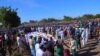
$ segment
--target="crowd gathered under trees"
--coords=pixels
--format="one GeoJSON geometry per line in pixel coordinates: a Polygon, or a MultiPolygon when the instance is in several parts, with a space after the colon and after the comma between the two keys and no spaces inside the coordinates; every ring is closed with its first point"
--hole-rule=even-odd
{"type": "MultiPolygon", "coordinates": [[[[75,56],[77,56],[77,50],[75,49],[80,49],[86,45],[90,37],[91,38],[95,38],[95,39],[99,44],[100,40],[100,21],[89,21],[85,23],[86,22],[76,24],[75,25],[73,21],[72,24],[74,25],[69,24],[68,26],[67,24],[63,26],[64,25],[57,25],[53,26],[47,25],[49,26],[43,26],[29,27],[28,28],[24,27],[16,29],[10,29],[10,28],[19,26],[21,22],[20,23],[20,18],[17,14],[17,9],[15,10],[16,9],[11,9],[11,7],[1,7],[0,10],[0,22],[2,22],[2,23],[5,27],[9,28],[8,30],[1,32],[0,33],[0,55],[6,56],[7,52],[10,56],[13,54],[13,46],[17,46],[18,54],[22,56],[24,56],[23,51],[28,52],[29,56],[72,56],[70,55],[75,56]]],[[[84,20],[91,19],[100,18],[100,14],[93,15],[91,14],[87,14],[85,15],[84,15],[80,17],[73,18],[68,16],[64,16],[64,19],[60,20],[59,20],[52,18],[44,19],[39,22],[43,22],[64,21],[78,20],[79,23],[79,20],[84,20]]]]}

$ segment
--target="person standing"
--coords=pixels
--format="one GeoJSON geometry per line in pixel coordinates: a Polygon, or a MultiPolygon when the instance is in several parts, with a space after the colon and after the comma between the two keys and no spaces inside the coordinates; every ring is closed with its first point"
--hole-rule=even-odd
{"type": "Polygon", "coordinates": [[[0,35],[0,54],[3,56],[7,55],[6,54],[5,46],[3,42],[3,36],[1,32],[0,35]]]}
{"type": "Polygon", "coordinates": [[[55,56],[63,56],[63,46],[62,45],[57,42],[59,41],[56,42],[55,51],[55,56]]]}
{"type": "Polygon", "coordinates": [[[37,54],[39,47],[40,49],[41,39],[42,41],[41,37],[39,37],[37,43],[35,45],[35,50],[37,54]]]}
{"type": "Polygon", "coordinates": [[[85,41],[85,43],[87,43],[89,35],[89,29],[87,28],[85,28],[86,35],[84,36],[86,36],[85,41]]]}
{"type": "Polygon", "coordinates": [[[35,56],[35,49],[33,45],[33,41],[32,40],[33,36],[30,36],[29,43],[30,48],[31,52],[31,56],[35,56]]]}
{"type": "Polygon", "coordinates": [[[12,52],[12,45],[11,34],[9,34],[7,43],[9,55],[11,56],[12,52]]]}
{"type": "Polygon", "coordinates": [[[45,50],[43,54],[43,56],[52,56],[52,54],[49,50],[49,47],[47,43],[45,46],[45,50]]]}
{"type": "Polygon", "coordinates": [[[85,46],[85,39],[86,35],[85,37],[86,33],[84,28],[82,31],[81,38],[82,36],[82,45],[85,46]]]}
{"type": "Polygon", "coordinates": [[[5,40],[5,44],[7,44],[8,36],[8,34],[6,32],[4,35],[5,40]]]}
{"type": "MultiPolygon", "coordinates": [[[[70,52],[69,48],[70,48],[68,44],[70,43],[64,41],[63,46],[63,56],[70,56],[70,52]]],[[[68,41],[68,40],[67,39],[67,41],[68,41]]]]}
{"type": "Polygon", "coordinates": [[[52,56],[54,56],[54,46],[55,42],[53,40],[51,36],[49,42],[48,40],[49,50],[52,54],[52,56]]]}
{"type": "Polygon", "coordinates": [[[62,28],[59,33],[62,40],[63,38],[64,40],[64,32],[62,28]]]}
{"type": "Polygon", "coordinates": [[[79,28],[76,28],[76,33],[75,31],[76,34],[75,35],[77,44],[77,48],[80,49],[81,47],[81,33],[79,28]]]}
{"type": "Polygon", "coordinates": [[[36,56],[43,56],[43,52],[44,54],[43,50],[43,46],[41,45],[39,45],[39,49],[37,49],[36,54],[36,56]]]}
{"type": "Polygon", "coordinates": [[[70,47],[71,51],[72,54],[70,55],[75,56],[76,56],[76,47],[77,47],[75,38],[72,36],[70,39],[70,45],[71,43],[70,47]]]}
{"type": "Polygon", "coordinates": [[[57,40],[59,35],[60,37],[59,33],[60,29],[56,29],[56,36],[57,40]]]}
{"type": "Polygon", "coordinates": [[[17,39],[17,43],[20,55],[22,56],[23,54],[22,55],[23,50],[23,46],[22,37],[20,34],[18,34],[17,39]]]}

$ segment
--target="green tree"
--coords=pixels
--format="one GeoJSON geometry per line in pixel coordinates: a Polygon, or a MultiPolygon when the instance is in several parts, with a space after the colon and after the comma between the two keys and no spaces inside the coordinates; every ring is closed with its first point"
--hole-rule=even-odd
{"type": "Polygon", "coordinates": [[[95,17],[96,18],[100,18],[100,14],[96,14],[95,17]]]}
{"type": "Polygon", "coordinates": [[[59,21],[57,19],[53,18],[48,18],[47,21],[50,22],[54,22],[59,21]]]}
{"type": "Polygon", "coordinates": [[[90,14],[86,14],[82,16],[82,19],[94,19],[94,15],[90,14]]]}
{"type": "Polygon", "coordinates": [[[40,22],[47,22],[47,19],[43,18],[45,19],[40,20],[40,22]]]}
{"type": "Polygon", "coordinates": [[[17,9],[13,9],[10,7],[0,7],[0,21],[2,22],[5,27],[15,27],[19,26],[21,22],[20,19],[20,18],[17,14],[17,9]]]}
{"type": "Polygon", "coordinates": [[[64,16],[64,20],[63,18],[64,21],[69,21],[73,20],[73,18],[69,16],[64,16]]]}
{"type": "Polygon", "coordinates": [[[40,21],[41,22],[54,22],[59,21],[57,19],[53,18],[49,18],[47,19],[45,18],[40,21]]]}
{"type": "Polygon", "coordinates": [[[77,17],[75,17],[74,20],[81,20],[83,18],[79,16],[77,17]]]}

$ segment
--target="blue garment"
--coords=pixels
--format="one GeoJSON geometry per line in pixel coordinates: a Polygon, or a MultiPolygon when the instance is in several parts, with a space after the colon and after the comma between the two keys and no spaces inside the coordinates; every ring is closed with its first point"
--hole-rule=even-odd
{"type": "Polygon", "coordinates": [[[31,50],[31,56],[35,56],[35,49],[33,48],[29,50],[31,50]]]}
{"type": "Polygon", "coordinates": [[[49,42],[48,40],[48,44],[52,46],[54,46],[54,41],[50,40],[49,42]]]}

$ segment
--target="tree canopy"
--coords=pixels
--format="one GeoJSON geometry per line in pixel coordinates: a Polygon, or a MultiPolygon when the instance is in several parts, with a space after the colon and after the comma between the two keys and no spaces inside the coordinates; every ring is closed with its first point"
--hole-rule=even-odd
{"type": "Polygon", "coordinates": [[[57,19],[53,18],[46,18],[48,19],[45,18],[39,21],[42,22],[50,22],[59,21],[57,19]]]}
{"type": "Polygon", "coordinates": [[[94,19],[94,15],[90,14],[86,14],[82,16],[82,19],[94,19]]]}
{"type": "Polygon", "coordinates": [[[64,19],[62,20],[67,21],[73,20],[73,18],[69,16],[64,16],[64,19]]]}
{"type": "Polygon", "coordinates": [[[46,18],[48,19],[45,18],[39,21],[42,22],[52,22],[61,21],[65,21],[78,20],[86,20],[91,19],[100,18],[100,14],[92,15],[94,14],[84,14],[83,16],[73,17],[67,16],[63,16],[63,19],[57,20],[59,19],[51,18],[46,18]]]}
{"type": "Polygon", "coordinates": [[[15,27],[19,26],[21,22],[20,19],[20,18],[17,14],[17,9],[13,9],[10,7],[0,7],[0,22],[2,22],[2,24],[6,27],[15,27]]]}
{"type": "Polygon", "coordinates": [[[100,14],[96,14],[95,17],[96,18],[100,18],[100,14]]]}

